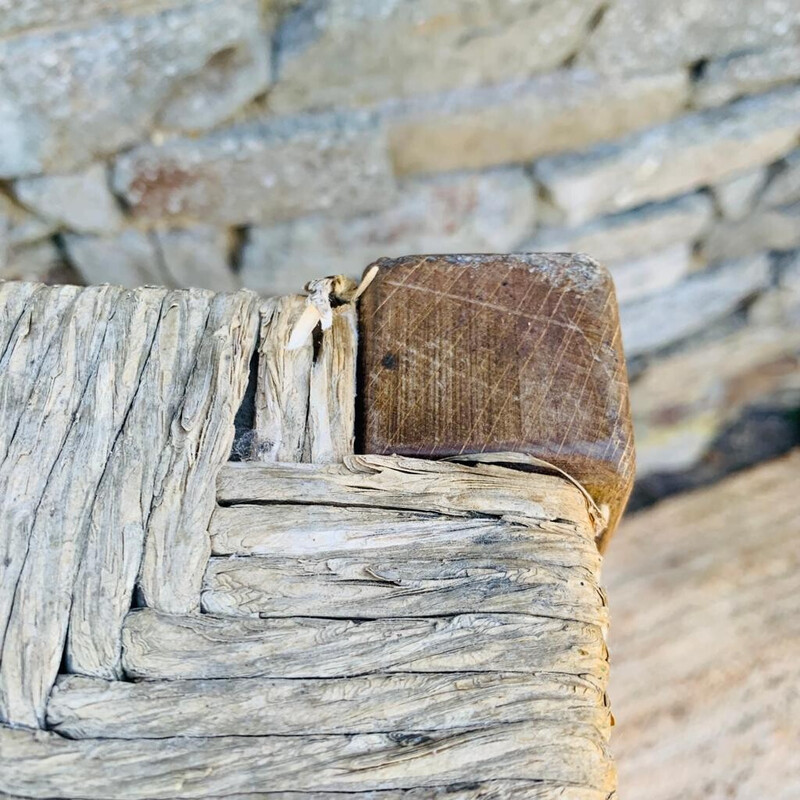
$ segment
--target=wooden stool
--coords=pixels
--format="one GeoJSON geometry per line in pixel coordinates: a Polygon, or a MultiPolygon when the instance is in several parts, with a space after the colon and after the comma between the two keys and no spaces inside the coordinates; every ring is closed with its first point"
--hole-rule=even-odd
{"type": "Polygon", "coordinates": [[[606,603],[599,585],[600,551],[624,508],[634,470],[627,393],[613,293],[607,274],[588,258],[565,256],[452,256],[381,261],[356,315],[354,285],[339,279],[314,283],[310,297],[258,299],[254,294],[0,284],[0,792],[15,797],[121,800],[234,797],[309,800],[351,794],[376,800],[511,798],[606,800],[615,794],[615,773],[608,749],[606,603]]]}

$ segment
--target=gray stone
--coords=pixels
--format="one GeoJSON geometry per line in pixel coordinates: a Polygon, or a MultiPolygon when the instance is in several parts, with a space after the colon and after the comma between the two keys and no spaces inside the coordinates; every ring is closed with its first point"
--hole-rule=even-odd
{"type": "Polygon", "coordinates": [[[663,69],[679,65],[688,65],[703,59],[723,56],[731,53],[779,44],[795,45],[800,28],[800,5],[794,0],[746,0],[742,2],[726,0],[616,0],[608,8],[585,48],[585,60],[605,70],[616,71],[663,69]]]}
{"type": "Polygon", "coordinates": [[[0,0],[0,37],[29,28],[38,28],[74,24],[81,21],[141,9],[144,5],[147,9],[164,8],[184,4],[187,0],[57,0],[0,0]]]}
{"type": "Polygon", "coordinates": [[[768,207],[786,205],[800,201],[800,150],[796,150],[789,155],[777,168],[770,180],[761,198],[761,204],[768,207]]]}
{"type": "Polygon", "coordinates": [[[104,165],[96,164],[83,172],[66,175],[43,176],[18,180],[14,187],[17,199],[41,217],[57,225],[63,225],[77,232],[109,232],[121,227],[123,216],[109,188],[107,172],[104,165]]]}
{"type": "Polygon", "coordinates": [[[703,245],[703,253],[709,261],[719,261],[743,257],[754,253],[772,250],[785,251],[800,247],[800,203],[791,206],[772,208],[759,208],[738,221],[723,222],[714,226],[703,245]]]}
{"type": "Polygon", "coordinates": [[[137,142],[157,123],[183,130],[202,130],[225,119],[269,85],[268,39],[262,27],[259,0],[200,0],[158,13],[110,17],[89,27],[31,33],[0,41],[0,127],[5,133],[0,155],[0,179],[52,171],[66,172],[137,142]]]}
{"type": "Polygon", "coordinates": [[[743,301],[766,287],[770,278],[770,265],[765,255],[727,263],[712,271],[699,272],[668,290],[620,307],[621,321],[626,356],[631,357],[659,350],[691,335],[729,314],[743,301]]]}
{"type": "Polygon", "coordinates": [[[607,141],[669,119],[683,111],[690,89],[684,72],[632,77],[627,79],[606,78],[584,70],[564,70],[526,82],[509,84],[494,89],[458,93],[418,103],[404,113],[398,113],[389,120],[392,156],[397,172],[404,175],[458,169],[470,169],[530,161],[543,155],[582,148],[600,141],[607,141]]]}
{"type": "Polygon", "coordinates": [[[241,284],[229,265],[230,240],[226,232],[205,226],[200,226],[191,229],[160,231],[155,234],[165,271],[169,277],[170,285],[183,288],[203,288],[219,292],[239,290],[241,284]]]}
{"type": "Polygon", "coordinates": [[[280,294],[296,292],[310,279],[338,273],[359,277],[365,266],[381,256],[394,257],[410,253],[461,252],[504,252],[516,249],[534,227],[536,207],[533,185],[522,170],[509,169],[478,174],[445,176],[426,180],[418,179],[405,182],[395,204],[382,211],[345,220],[306,218],[279,225],[251,229],[243,254],[241,276],[245,286],[267,293],[280,294]]]}
{"type": "Polygon", "coordinates": [[[745,95],[763,92],[779,85],[797,80],[800,76],[800,47],[796,41],[786,46],[772,49],[737,54],[724,59],[711,62],[705,67],[695,85],[693,99],[696,105],[703,107],[719,106],[745,95]]]}
{"type": "Polygon", "coordinates": [[[709,225],[713,212],[712,203],[706,195],[694,194],[676,200],[644,206],[638,209],[597,219],[580,226],[544,229],[525,245],[525,249],[536,251],[583,252],[606,264],[637,259],[661,250],[677,243],[695,241],[709,225]]]}
{"type": "Polygon", "coordinates": [[[41,219],[20,206],[0,191],[0,241],[5,242],[7,247],[19,246],[39,241],[52,235],[57,229],[57,225],[50,221],[41,219]]]}
{"type": "Polygon", "coordinates": [[[625,303],[654,294],[667,289],[676,284],[688,274],[696,264],[691,243],[681,241],[630,261],[615,262],[607,265],[614,281],[618,303],[625,303]]]}
{"type": "Polygon", "coordinates": [[[324,3],[306,2],[287,15],[278,29],[276,39],[277,81],[270,95],[270,107],[278,112],[363,105],[394,98],[497,83],[556,68],[576,50],[602,0],[548,0],[534,3],[503,0],[482,3],[475,0],[328,0],[324,3]]]}
{"type": "Polygon", "coordinates": [[[273,223],[315,212],[326,212],[335,216],[371,211],[391,203],[395,184],[386,153],[385,138],[379,129],[369,126],[342,126],[334,119],[291,121],[259,125],[255,124],[224,130],[201,139],[175,139],[162,146],[144,145],[118,158],[114,181],[115,190],[126,199],[134,216],[151,220],[188,218],[211,224],[273,223]]]}
{"type": "Polygon", "coordinates": [[[151,235],[135,230],[126,230],[115,236],[103,237],[73,234],[66,235],[64,239],[68,255],[71,263],[87,284],[98,284],[109,283],[131,288],[146,285],[169,285],[169,277],[163,268],[159,254],[151,235]]]}
{"type": "Polygon", "coordinates": [[[577,223],[600,214],[613,212],[720,182],[730,176],[781,158],[795,146],[800,128],[800,87],[791,87],[760,96],[741,100],[724,108],[690,114],[664,126],[629,137],[612,145],[601,146],[580,154],[570,154],[543,159],[536,165],[535,172],[557,208],[561,209],[568,220],[577,223]]]}
{"type": "Polygon", "coordinates": [[[742,219],[754,206],[757,198],[767,179],[767,168],[759,167],[736,175],[712,187],[712,192],[717,207],[724,218],[733,221],[742,219]]]}

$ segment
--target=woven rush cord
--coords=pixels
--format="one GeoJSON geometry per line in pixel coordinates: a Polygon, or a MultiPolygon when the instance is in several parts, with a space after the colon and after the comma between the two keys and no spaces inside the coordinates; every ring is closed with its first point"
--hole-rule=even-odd
{"type": "MultiPolygon", "coordinates": [[[[563,474],[525,471],[519,455],[496,454],[477,463],[347,454],[353,433],[343,409],[342,353],[355,352],[350,309],[315,362],[302,349],[270,372],[263,359],[276,357],[263,330],[289,335],[291,319],[276,325],[275,303],[261,308],[253,296],[100,288],[56,289],[18,284],[0,288],[0,432],[0,488],[4,579],[0,584],[3,641],[0,662],[0,797],[84,800],[175,800],[179,798],[289,800],[353,797],[368,800],[607,800],[614,796],[615,772],[608,751],[606,604],[599,586],[600,556],[594,543],[604,518],[580,487],[563,474]],[[261,355],[254,449],[265,462],[225,463],[253,351],[261,355]],[[275,431],[294,448],[293,462],[269,460],[275,431]],[[307,431],[294,435],[288,425],[298,403],[310,407],[307,431]],[[313,463],[318,452],[332,463],[313,463]],[[180,369],[181,381],[164,381],[180,369]]],[[[302,303],[281,300],[280,311],[302,314],[302,303]]]]}

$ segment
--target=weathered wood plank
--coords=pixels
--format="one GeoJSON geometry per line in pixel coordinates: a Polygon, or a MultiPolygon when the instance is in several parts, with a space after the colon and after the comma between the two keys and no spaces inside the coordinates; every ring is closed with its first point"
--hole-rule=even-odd
{"type": "MultiPolygon", "coordinates": [[[[12,331],[0,364],[0,533],[0,654],[16,585],[23,563],[33,516],[46,482],[47,476],[71,421],[78,398],[70,393],[68,406],[63,400],[50,405],[49,397],[61,398],[74,379],[85,380],[85,373],[74,374],[88,366],[86,360],[74,361],[68,337],[76,335],[74,316],[82,312],[71,308],[80,290],[59,292],[41,286],[26,307],[23,316],[12,331]],[[34,394],[36,379],[42,364],[46,365],[45,378],[34,394]],[[63,365],[57,369],[60,352],[64,355],[63,365]]],[[[81,301],[80,309],[92,301],[94,295],[88,293],[81,301]]]]}
{"type": "Polygon", "coordinates": [[[373,675],[340,679],[253,679],[153,681],[134,683],[62,675],[54,689],[47,708],[49,728],[71,738],[162,738],[176,736],[196,736],[348,734],[407,731],[440,731],[461,728],[474,728],[534,720],[545,725],[566,719],[603,728],[609,724],[602,690],[580,675],[552,674],[455,673],[446,675],[426,674],[373,675]]]}
{"type": "Polygon", "coordinates": [[[0,281],[0,359],[2,359],[13,334],[22,316],[31,296],[39,286],[34,283],[12,282],[0,281]]]}
{"type": "Polygon", "coordinates": [[[34,284],[8,283],[1,284],[8,307],[0,306],[0,312],[6,321],[3,335],[3,354],[0,360],[0,464],[4,460],[20,418],[25,411],[45,354],[54,338],[60,331],[66,310],[71,306],[80,291],[79,287],[47,287],[34,284]],[[26,301],[23,309],[17,317],[18,304],[24,297],[26,301]],[[9,296],[14,286],[22,290],[9,296]],[[11,325],[16,316],[16,324],[11,325]]]}
{"type": "Polygon", "coordinates": [[[55,734],[0,728],[0,761],[5,767],[0,776],[0,791],[32,797],[84,797],[93,800],[114,796],[120,800],[195,798],[261,791],[266,784],[274,791],[362,791],[444,785],[475,778],[529,781],[613,790],[614,776],[603,737],[590,726],[566,722],[553,726],[519,723],[484,729],[416,735],[368,734],[349,736],[186,738],[162,740],[68,740],[55,734]]]}
{"type": "Polygon", "coordinates": [[[585,674],[600,682],[607,678],[607,655],[602,631],[598,626],[580,622],[511,615],[463,615],[433,619],[387,619],[357,622],[348,620],[227,618],[205,614],[185,616],[166,615],[147,608],[129,613],[123,629],[123,666],[128,677],[154,679],[261,677],[343,677],[369,673],[493,671],[524,672],[551,671],[585,674]]]}
{"type": "MultiPolygon", "coordinates": [[[[103,334],[97,353],[76,351],[70,358],[89,358],[93,367],[83,392],[81,384],[64,388],[70,394],[81,391],[75,418],[54,464],[35,514],[23,567],[17,582],[0,661],[0,705],[3,719],[17,725],[35,726],[44,724],[45,703],[61,663],[74,583],[85,541],[91,507],[108,458],[134,396],[155,329],[161,298],[160,290],[108,291],[107,324],[97,323],[103,334]]],[[[88,313],[77,321],[77,326],[91,325],[96,319],[88,313]]]]}
{"type": "Polygon", "coordinates": [[[229,504],[258,502],[277,503],[296,503],[299,497],[306,503],[426,511],[459,516],[479,514],[535,524],[566,518],[578,522],[591,536],[598,527],[586,499],[577,487],[560,477],[544,474],[531,474],[490,464],[466,465],[395,456],[358,455],[345,458],[343,465],[283,464],[267,465],[245,464],[228,464],[220,470],[217,486],[218,501],[229,504]]]}
{"type": "Polygon", "coordinates": [[[356,309],[354,305],[348,304],[332,308],[332,323],[330,329],[322,333],[318,354],[311,368],[309,398],[308,441],[309,461],[316,464],[337,463],[354,452],[357,349],[358,345],[356,309]]]}
{"type": "Polygon", "coordinates": [[[256,296],[248,291],[214,297],[180,412],[172,422],[168,445],[159,467],[152,510],[148,522],[139,584],[146,605],[175,613],[184,613],[198,609],[202,576],[210,551],[208,524],[214,505],[214,487],[217,471],[228,457],[234,436],[234,419],[247,383],[250,359],[255,346],[258,324],[256,296]]]}
{"type": "Polygon", "coordinates": [[[311,339],[296,349],[287,349],[292,330],[306,307],[306,298],[297,295],[266,299],[260,309],[261,322],[258,355],[258,373],[255,404],[254,429],[251,456],[253,460],[265,462],[301,462],[306,445],[306,440],[313,347],[311,339]]]}
{"type": "Polygon", "coordinates": [[[72,424],[87,382],[94,368],[110,310],[120,290],[100,287],[80,291],[71,303],[58,331],[42,360],[40,370],[41,380],[35,381],[29,399],[18,420],[4,460],[0,468],[0,549],[0,653],[3,647],[15,594],[27,553],[31,530],[51,473],[72,424]]]}
{"type": "Polygon", "coordinates": [[[141,562],[145,530],[151,509],[155,477],[172,421],[182,400],[209,309],[212,293],[196,290],[187,291],[144,290],[160,308],[158,325],[136,395],[97,492],[87,533],[87,540],[73,594],[66,653],[68,667],[71,671],[108,678],[120,677],[121,628],[123,619],[130,609],[134,586],[141,562]]]}
{"type": "Polygon", "coordinates": [[[646,797],[650,800],[702,800],[713,798],[790,800],[800,796],[800,573],[800,450],[789,456],[736,475],[716,485],[667,500],[627,520],[613,546],[607,569],[608,587],[615,602],[611,642],[614,664],[610,691],[618,724],[611,742],[619,760],[621,797],[646,797]]]}
{"type": "MultiPolygon", "coordinates": [[[[409,553],[385,556],[301,558],[252,557],[233,559],[212,558],[205,573],[201,609],[210,613],[238,616],[282,617],[303,616],[360,619],[428,616],[467,613],[512,613],[607,624],[602,597],[597,589],[596,576],[577,566],[545,565],[530,556],[520,556],[460,554],[453,549],[446,558],[433,558],[418,547],[409,553]]],[[[586,548],[595,546],[587,541],[586,548]]]]}
{"type": "Polygon", "coordinates": [[[360,310],[362,449],[366,452],[440,457],[472,452],[521,451],[553,462],[585,484],[598,503],[610,506],[610,532],[619,520],[633,483],[634,456],[627,384],[613,284],[607,272],[587,256],[562,254],[491,255],[412,256],[379,260],[377,276],[362,297],[360,310]]]}

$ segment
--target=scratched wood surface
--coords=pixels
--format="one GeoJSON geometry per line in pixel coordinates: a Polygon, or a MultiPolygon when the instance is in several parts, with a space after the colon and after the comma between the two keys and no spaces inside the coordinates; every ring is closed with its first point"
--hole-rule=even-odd
{"type": "Polygon", "coordinates": [[[626,373],[613,286],[607,272],[587,257],[561,254],[508,255],[415,256],[377,261],[379,273],[362,298],[360,315],[361,345],[360,435],[362,452],[441,456],[490,451],[522,451],[552,462],[583,482],[598,502],[609,506],[610,524],[602,539],[603,544],[617,524],[633,484],[634,458],[626,373]]]}

